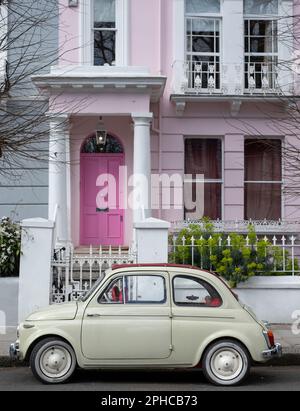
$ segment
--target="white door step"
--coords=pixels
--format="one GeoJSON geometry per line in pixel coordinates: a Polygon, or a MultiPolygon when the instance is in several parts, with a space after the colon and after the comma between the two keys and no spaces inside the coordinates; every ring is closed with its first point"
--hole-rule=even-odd
{"type": "MultiPolygon", "coordinates": [[[[99,254],[105,255],[109,255],[111,251],[112,256],[113,255],[120,255],[118,254],[124,255],[128,254],[129,250],[129,247],[125,246],[126,247],[105,247],[103,246],[102,248],[94,246],[93,248],[92,246],[92,255],[98,255],[99,257],[99,254]]],[[[91,250],[90,247],[77,247],[74,251],[75,256],[76,255],[90,255],[91,250]]]]}

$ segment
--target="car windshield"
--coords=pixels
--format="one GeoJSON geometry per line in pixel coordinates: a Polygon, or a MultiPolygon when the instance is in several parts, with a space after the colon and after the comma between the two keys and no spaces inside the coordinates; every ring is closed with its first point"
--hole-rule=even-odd
{"type": "Polygon", "coordinates": [[[89,290],[84,294],[80,297],[79,301],[85,302],[95,291],[98,287],[105,277],[105,273],[104,275],[101,275],[97,281],[94,284],[91,288],[90,290],[89,290]]]}

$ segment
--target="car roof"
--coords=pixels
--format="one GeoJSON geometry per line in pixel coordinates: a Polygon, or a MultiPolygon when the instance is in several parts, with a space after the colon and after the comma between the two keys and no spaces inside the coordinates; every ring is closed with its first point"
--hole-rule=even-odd
{"type": "Polygon", "coordinates": [[[219,277],[216,273],[191,265],[178,264],[162,263],[145,263],[141,264],[116,264],[112,265],[112,269],[113,271],[121,269],[143,268],[158,268],[177,269],[187,269],[199,271],[207,273],[213,276],[219,277]]]}

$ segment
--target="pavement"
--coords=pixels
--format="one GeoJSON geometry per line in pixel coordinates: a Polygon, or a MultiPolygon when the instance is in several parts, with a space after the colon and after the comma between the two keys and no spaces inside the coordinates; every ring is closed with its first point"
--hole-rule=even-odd
{"type": "Polygon", "coordinates": [[[159,391],[173,391],[182,393],[186,391],[256,391],[300,391],[300,366],[290,366],[288,367],[258,367],[251,370],[250,376],[242,386],[232,388],[216,387],[208,383],[205,379],[203,373],[199,370],[184,370],[176,371],[174,370],[162,371],[78,371],[69,383],[64,385],[43,385],[34,378],[29,368],[25,367],[17,368],[0,368],[0,391],[69,391],[73,392],[86,391],[93,391],[98,393],[95,399],[99,408],[99,399],[111,391],[120,391],[128,393],[128,396],[134,396],[134,392],[139,391],[148,391],[150,396],[159,391]]]}
{"type": "MultiPolygon", "coordinates": [[[[282,359],[272,361],[271,364],[276,365],[300,365],[300,332],[296,336],[292,331],[292,326],[287,324],[277,324],[275,325],[270,325],[270,327],[274,333],[276,342],[281,343],[283,347],[283,351],[284,355],[282,359]]],[[[0,367],[11,365],[8,356],[9,347],[10,343],[15,341],[16,337],[16,327],[7,327],[5,335],[0,333],[0,367]]]]}

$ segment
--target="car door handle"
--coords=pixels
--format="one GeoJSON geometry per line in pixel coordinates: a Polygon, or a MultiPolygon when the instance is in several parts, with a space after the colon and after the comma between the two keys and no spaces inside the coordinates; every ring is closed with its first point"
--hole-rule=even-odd
{"type": "Polygon", "coordinates": [[[94,318],[101,317],[101,315],[99,314],[87,314],[87,317],[90,318],[94,318]]]}

